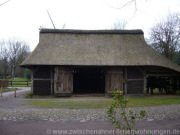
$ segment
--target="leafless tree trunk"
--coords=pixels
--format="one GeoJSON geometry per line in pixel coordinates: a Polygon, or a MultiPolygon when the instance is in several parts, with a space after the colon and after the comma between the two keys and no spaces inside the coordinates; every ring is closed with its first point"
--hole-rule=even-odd
{"type": "Polygon", "coordinates": [[[29,47],[26,43],[21,41],[10,40],[6,42],[4,41],[0,43],[1,46],[0,51],[0,63],[1,63],[0,67],[2,70],[3,76],[6,76],[9,68],[12,79],[13,78],[14,78],[16,74],[18,66],[22,63],[21,62],[26,58],[30,51],[29,47]]]}
{"type": "Polygon", "coordinates": [[[177,51],[180,49],[180,14],[171,14],[167,16],[167,18],[159,23],[156,24],[151,30],[151,35],[150,40],[153,48],[168,58],[172,60],[173,60],[176,52],[177,51]]]}
{"type": "Polygon", "coordinates": [[[9,57],[11,69],[11,75],[13,79],[15,76],[16,69],[19,64],[24,60],[27,55],[28,51],[29,53],[29,48],[26,44],[25,42],[17,41],[8,41],[9,49],[9,57]]]}
{"type": "Polygon", "coordinates": [[[3,78],[7,78],[6,77],[8,73],[9,65],[9,53],[4,41],[3,40],[0,44],[1,45],[0,48],[0,59],[1,63],[0,67],[2,71],[2,74],[3,78]]]}

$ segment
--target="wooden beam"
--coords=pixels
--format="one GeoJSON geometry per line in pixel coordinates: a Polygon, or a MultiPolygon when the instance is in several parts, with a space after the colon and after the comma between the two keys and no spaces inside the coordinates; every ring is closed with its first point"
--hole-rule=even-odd
{"type": "Polygon", "coordinates": [[[127,79],[127,81],[137,81],[144,80],[144,78],[139,78],[135,79],[127,79]]]}
{"type": "Polygon", "coordinates": [[[159,76],[166,77],[179,76],[178,74],[154,74],[150,73],[152,74],[145,74],[148,76],[161,77],[159,76]]]}
{"type": "Polygon", "coordinates": [[[146,94],[147,88],[147,79],[145,74],[144,76],[144,94],[146,94]]]}
{"type": "Polygon", "coordinates": [[[54,81],[53,76],[53,69],[55,68],[51,67],[51,95],[52,97],[54,92],[53,87],[53,79],[54,81]]]}
{"type": "Polygon", "coordinates": [[[35,78],[32,80],[51,80],[51,78],[35,78]]]}
{"type": "Polygon", "coordinates": [[[34,84],[33,86],[34,82],[34,74],[32,70],[31,71],[31,76],[32,74],[31,79],[31,93],[34,94],[34,84]]]}
{"type": "Polygon", "coordinates": [[[126,95],[127,93],[127,67],[125,67],[124,72],[124,78],[125,82],[124,83],[124,90],[126,95]]]}

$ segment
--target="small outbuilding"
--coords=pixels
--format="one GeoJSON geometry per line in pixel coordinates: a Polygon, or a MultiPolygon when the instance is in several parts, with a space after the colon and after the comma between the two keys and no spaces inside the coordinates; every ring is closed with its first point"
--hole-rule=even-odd
{"type": "Polygon", "coordinates": [[[38,95],[70,96],[73,94],[81,94],[100,93],[110,95],[114,89],[119,89],[123,90],[125,94],[144,94],[155,88],[159,88],[159,90],[164,90],[167,92],[175,92],[180,86],[180,66],[177,65],[156,52],[149,46],[147,44],[144,39],[144,35],[142,30],[75,30],[61,29],[63,30],[55,29],[40,29],[39,43],[30,56],[23,62],[21,66],[28,68],[32,71],[32,90],[33,94],[38,95]]]}

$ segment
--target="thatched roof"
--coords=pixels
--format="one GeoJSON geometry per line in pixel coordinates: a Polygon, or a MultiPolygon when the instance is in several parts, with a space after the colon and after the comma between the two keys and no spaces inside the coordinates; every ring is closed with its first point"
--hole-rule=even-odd
{"type": "Polygon", "coordinates": [[[142,30],[67,30],[41,29],[40,32],[40,39],[38,45],[32,53],[22,64],[22,66],[45,65],[75,65],[98,66],[157,66],[164,67],[180,72],[180,67],[164,57],[154,51],[151,47],[147,45],[144,39],[143,32],[142,30]]]}

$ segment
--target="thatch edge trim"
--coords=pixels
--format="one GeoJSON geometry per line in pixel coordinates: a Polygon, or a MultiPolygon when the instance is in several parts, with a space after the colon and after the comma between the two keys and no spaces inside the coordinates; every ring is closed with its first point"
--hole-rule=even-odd
{"type": "Polygon", "coordinates": [[[144,33],[143,31],[139,29],[133,30],[79,30],[75,29],[77,30],[71,29],[40,29],[40,33],[42,34],[45,33],[43,34],[48,33],[63,33],[78,34],[137,34],[135,35],[140,34],[144,34],[144,33]]]}
{"type": "Polygon", "coordinates": [[[164,66],[156,65],[73,65],[69,64],[69,65],[68,64],[60,65],[48,64],[50,65],[44,64],[21,64],[20,67],[26,68],[30,67],[39,66],[67,66],[68,68],[68,66],[72,66],[77,67],[75,66],[79,67],[77,66],[90,67],[160,67],[168,69],[176,72],[180,73],[180,71],[179,71],[175,69],[164,66]]]}

